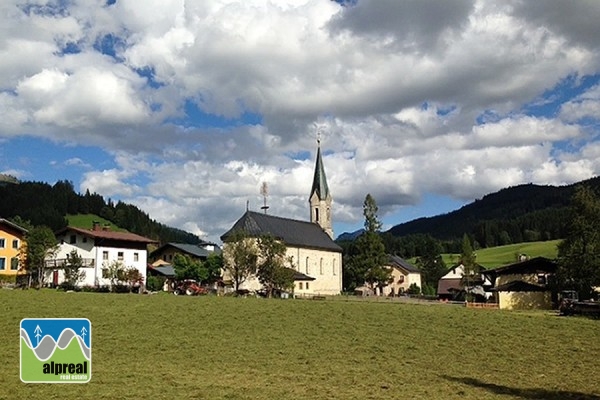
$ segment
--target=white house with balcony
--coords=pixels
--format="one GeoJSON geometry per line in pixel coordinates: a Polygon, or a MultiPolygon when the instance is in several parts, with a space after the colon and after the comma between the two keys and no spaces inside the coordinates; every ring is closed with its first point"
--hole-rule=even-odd
{"type": "Polygon", "coordinates": [[[50,282],[56,285],[61,284],[64,280],[64,273],[62,268],[70,254],[74,249],[83,260],[83,267],[79,270],[85,272],[85,277],[77,285],[82,286],[95,286],[110,285],[110,280],[106,274],[107,267],[116,262],[120,263],[124,268],[135,268],[140,272],[145,284],[147,271],[147,245],[156,241],[142,236],[126,232],[115,232],[101,227],[96,223],[92,229],[85,229],[73,227],[67,227],[55,233],[59,246],[55,256],[46,260],[46,265],[51,271],[50,282]]]}

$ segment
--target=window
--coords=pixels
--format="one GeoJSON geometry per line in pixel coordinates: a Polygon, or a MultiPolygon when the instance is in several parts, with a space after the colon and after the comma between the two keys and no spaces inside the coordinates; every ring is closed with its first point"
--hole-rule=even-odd
{"type": "Polygon", "coordinates": [[[70,244],[76,244],[76,235],[71,235],[70,238],[70,244]]]}
{"type": "Polygon", "coordinates": [[[82,242],[85,243],[87,243],[87,237],[85,236],[82,237],[82,242]]]}
{"type": "Polygon", "coordinates": [[[134,262],[138,262],[139,260],[139,254],[136,252],[133,257],[134,258],[134,262]]]}
{"type": "Polygon", "coordinates": [[[324,272],[323,267],[323,260],[321,257],[320,262],[320,275],[323,275],[324,272]]]}
{"type": "Polygon", "coordinates": [[[102,258],[105,261],[109,260],[108,259],[108,251],[103,251],[102,258]]]}
{"type": "Polygon", "coordinates": [[[304,273],[308,274],[310,273],[309,264],[309,257],[306,257],[305,271],[307,271],[304,273]]]}
{"type": "Polygon", "coordinates": [[[0,257],[0,270],[5,270],[6,268],[6,259],[4,257],[0,257]]]}
{"type": "Polygon", "coordinates": [[[11,265],[10,269],[14,271],[18,270],[19,266],[19,259],[18,257],[14,257],[12,258],[11,259],[11,265]]]}
{"type": "Polygon", "coordinates": [[[0,238],[0,248],[4,248],[5,246],[5,240],[4,238],[0,238]]]}
{"type": "Polygon", "coordinates": [[[119,261],[123,261],[124,257],[124,253],[123,252],[119,252],[118,251],[117,258],[119,261]]]}
{"type": "Polygon", "coordinates": [[[306,286],[305,284],[306,287],[306,290],[309,290],[309,282],[306,282],[306,286]]]}
{"type": "Polygon", "coordinates": [[[541,285],[545,285],[547,283],[546,276],[544,275],[538,275],[537,279],[537,283],[541,285]]]}
{"type": "Polygon", "coordinates": [[[19,241],[20,240],[16,239],[12,241],[12,248],[14,249],[18,249],[19,247],[19,241]]]}
{"type": "Polygon", "coordinates": [[[401,275],[398,280],[398,283],[404,283],[405,281],[405,276],[403,275],[401,275]]]}
{"type": "Polygon", "coordinates": [[[303,288],[303,283],[301,282],[298,283],[299,289],[300,290],[304,289],[303,288]]]}
{"type": "Polygon", "coordinates": [[[336,259],[333,259],[333,268],[332,266],[333,275],[335,276],[337,272],[336,271],[336,259]]]}
{"type": "Polygon", "coordinates": [[[317,208],[315,208],[315,221],[318,222],[319,222],[319,209],[317,208]]]}

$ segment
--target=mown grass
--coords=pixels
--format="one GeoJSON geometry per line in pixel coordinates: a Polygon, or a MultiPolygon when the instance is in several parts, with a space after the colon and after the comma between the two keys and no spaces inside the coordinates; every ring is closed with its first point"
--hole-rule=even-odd
{"type": "Polygon", "coordinates": [[[599,321],[572,317],[560,317],[548,312],[511,312],[495,310],[474,310],[452,305],[427,305],[375,303],[344,301],[281,300],[153,295],[66,293],[44,290],[40,291],[0,290],[2,317],[0,327],[4,340],[0,350],[0,399],[11,399],[385,399],[396,398],[419,399],[600,399],[599,362],[600,358],[599,321]],[[92,380],[86,384],[22,384],[19,379],[19,321],[25,317],[86,317],[92,321],[92,380]]]}
{"type": "MultiPolygon", "coordinates": [[[[554,259],[557,255],[557,246],[560,240],[549,241],[528,242],[495,247],[475,250],[477,262],[487,268],[491,268],[509,264],[516,262],[518,254],[525,254],[531,257],[543,256],[547,258],[554,259]]],[[[442,254],[444,261],[448,266],[455,264],[459,260],[459,255],[455,254],[442,254]]]]}

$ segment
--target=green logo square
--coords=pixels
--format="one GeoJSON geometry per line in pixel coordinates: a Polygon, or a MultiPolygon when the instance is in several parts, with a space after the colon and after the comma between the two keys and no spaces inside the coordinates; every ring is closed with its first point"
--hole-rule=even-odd
{"type": "Polygon", "coordinates": [[[39,319],[25,318],[20,322],[20,378],[22,382],[29,383],[88,383],[91,378],[91,323],[88,319],[66,318],[43,318],[39,319]]]}

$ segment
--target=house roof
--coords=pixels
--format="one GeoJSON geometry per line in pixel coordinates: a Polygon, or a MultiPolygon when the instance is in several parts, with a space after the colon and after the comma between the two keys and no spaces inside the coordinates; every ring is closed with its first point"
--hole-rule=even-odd
{"type": "Polygon", "coordinates": [[[156,243],[156,241],[139,235],[127,232],[117,232],[105,230],[99,230],[85,229],[73,227],[69,226],[60,230],[55,233],[57,236],[66,233],[70,231],[75,232],[88,237],[96,239],[116,240],[140,243],[156,243]]]}
{"type": "Polygon", "coordinates": [[[485,271],[486,274],[498,276],[502,275],[523,274],[540,273],[538,272],[548,273],[552,273],[556,272],[557,266],[556,262],[544,257],[537,257],[531,259],[503,266],[485,271]]]}
{"type": "Polygon", "coordinates": [[[225,241],[236,231],[245,231],[249,236],[256,237],[266,234],[270,234],[287,245],[301,247],[327,250],[337,252],[342,252],[342,248],[334,242],[324,230],[320,226],[315,223],[284,218],[250,211],[247,211],[234,225],[231,229],[221,236],[221,240],[225,241]]]}
{"type": "Polygon", "coordinates": [[[174,269],[172,265],[164,265],[156,267],[150,265],[149,267],[161,274],[161,275],[169,277],[173,277],[176,275],[174,269]]]}
{"type": "Polygon", "coordinates": [[[440,279],[438,282],[438,289],[437,291],[438,295],[450,294],[454,291],[460,291],[464,289],[461,283],[461,279],[440,279]]]}
{"type": "MultiPolygon", "coordinates": [[[[153,251],[150,256],[161,252],[168,247],[172,247],[180,251],[199,258],[205,258],[213,252],[206,249],[195,244],[179,243],[170,242],[153,251]]],[[[214,252],[220,253],[220,250],[216,251],[214,252]]]]}
{"type": "Polygon", "coordinates": [[[0,218],[0,224],[3,224],[8,226],[16,230],[22,232],[20,233],[26,234],[28,231],[24,228],[10,221],[3,218],[0,218]]]}
{"type": "Polygon", "coordinates": [[[295,271],[294,277],[294,281],[313,281],[317,278],[312,277],[298,271],[293,270],[295,271]]]}
{"type": "Polygon", "coordinates": [[[401,268],[405,270],[410,273],[420,273],[419,269],[402,258],[398,256],[394,255],[388,255],[388,259],[391,266],[393,266],[401,268]]]}
{"type": "Polygon", "coordinates": [[[544,287],[526,282],[520,280],[516,280],[496,287],[490,290],[501,292],[540,292],[549,291],[549,289],[544,287]]]}

